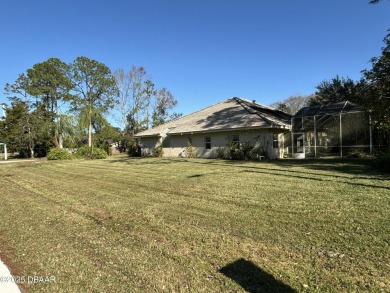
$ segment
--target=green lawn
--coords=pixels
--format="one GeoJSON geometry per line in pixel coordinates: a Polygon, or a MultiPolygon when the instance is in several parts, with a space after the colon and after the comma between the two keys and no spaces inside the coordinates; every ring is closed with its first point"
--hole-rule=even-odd
{"type": "Polygon", "coordinates": [[[360,160],[319,160],[260,162],[237,162],[195,159],[131,159],[124,157],[114,157],[106,160],[92,161],[58,161],[0,164],[0,258],[6,261],[16,276],[55,276],[55,283],[26,283],[22,286],[30,292],[83,292],[188,291],[203,292],[252,291],[274,288],[276,292],[325,292],[390,291],[390,181],[388,175],[377,173],[368,167],[360,160]]]}

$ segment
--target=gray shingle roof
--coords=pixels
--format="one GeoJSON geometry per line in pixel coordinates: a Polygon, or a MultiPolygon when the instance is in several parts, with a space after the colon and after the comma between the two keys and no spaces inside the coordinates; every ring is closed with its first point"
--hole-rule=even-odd
{"type": "Polygon", "coordinates": [[[243,129],[254,128],[290,128],[292,116],[281,111],[240,98],[231,98],[201,110],[153,128],[138,133],[135,137],[163,136],[166,134],[173,135],[178,134],[204,132],[212,132],[243,129]]]}

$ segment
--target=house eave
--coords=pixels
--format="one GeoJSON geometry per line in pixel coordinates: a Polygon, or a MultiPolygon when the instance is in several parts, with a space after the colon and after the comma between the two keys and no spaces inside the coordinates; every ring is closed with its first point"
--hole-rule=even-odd
{"type": "Polygon", "coordinates": [[[160,134],[152,134],[148,135],[134,135],[134,138],[147,138],[158,137],[156,138],[162,137],[160,134]]]}
{"type": "Polygon", "coordinates": [[[171,136],[178,135],[198,134],[201,133],[218,133],[223,132],[244,131],[254,130],[271,129],[275,129],[290,130],[292,126],[288,125],[274,125],[270,126],[266,126],[246,127],[231,128],[225,129],[212,129],[202,130],[190,131],[176,132],[172,133],[172,132],[166,134],[171,136]]]}

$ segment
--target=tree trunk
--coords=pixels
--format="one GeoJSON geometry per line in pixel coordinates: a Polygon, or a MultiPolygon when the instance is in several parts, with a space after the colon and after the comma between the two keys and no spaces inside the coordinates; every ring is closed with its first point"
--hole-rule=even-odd
{"type": "Polygon", "coordinates": [[[88,143],[89,147],[92,147],[92,121],[90,120],[88,128],[88,143]]]}
{"type": "Polygon", "coordinates": [[[60,150],[61,149],[63,149],[63,140],[62,135],[60,132],[58,140],[60,150]]]}
{"type": "Polygon", "coordinates": [[[60,116],[58,107],[57,102],[57,98],[55,103],[56,113],[56,118],[57,136],[58,136],[56,139],[56,147],[60,148],[61,150],[63,147],[63,142],[61,122],[61,116],[60,116]]]}
{"type": "Polygon", "coordinates": [[[91,149],[92,145],[92,112],[91,103],[89,100],[89,105],[88,105],[89,107],[88,112],[89,110],[88,117],[89,115],[88,120],[89,124],[88,125],[88,145],[91,149]]]}

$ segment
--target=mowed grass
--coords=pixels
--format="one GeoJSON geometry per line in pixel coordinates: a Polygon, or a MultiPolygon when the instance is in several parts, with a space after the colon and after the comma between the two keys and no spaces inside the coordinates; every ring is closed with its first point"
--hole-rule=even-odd
{"type": "Polygon", "coordinates": [[[237,162],[195,159],[171,159],[114,157],[109,159],[96,161],[32,162],[0,165],[0,256],[17,276],[55,276],[56,283],[24,283],[23,288],[30,292],[224,292],[250,291],[255,292],[354,292],[360,291],[390,292],[390,181],[388,175],[377,173],[358,160],[337,160],[254,162],[237,162]]]}

